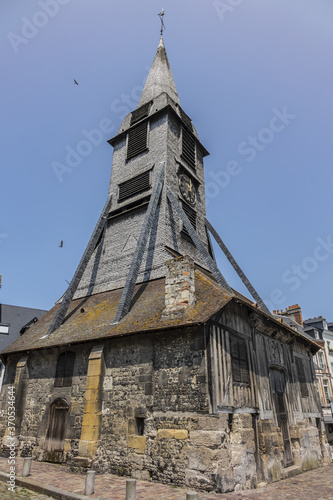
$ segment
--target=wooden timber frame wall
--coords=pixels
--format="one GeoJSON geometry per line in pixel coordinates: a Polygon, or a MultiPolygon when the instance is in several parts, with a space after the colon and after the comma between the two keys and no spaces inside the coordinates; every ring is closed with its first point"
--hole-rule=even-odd
{"type": "Polygon", "coordinates": [[[263,319],[262,315],[253,313],[246,306],[233,302],[227,306],[206,325],[206,330],[208,349],[208,371],[211,379],[210,388],[210,413],[224,412],[229,413],[253,413],[260,414],[260,419],[273,419],[277,425],[278,420],[274,400],[274,375],[277,371],[283,374],[286,382],[284,392],[285,403],[287,408],[289,424],[294,425],[296,421],[305,418],[321,418],[320,403],[314,381],[315,377],[312,360],[312,356],[307,346],[282,327],[275,326],[267,320],[263,319]],[[235,361],[235,346],[238,342],[239,347],[238,358],[238,367],[235,361]]]}

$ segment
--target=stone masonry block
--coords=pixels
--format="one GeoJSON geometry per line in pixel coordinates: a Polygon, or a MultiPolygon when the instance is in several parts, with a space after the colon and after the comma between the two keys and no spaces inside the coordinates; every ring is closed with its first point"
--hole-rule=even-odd
{"type": "Polygon", "coordinates": [[[97,441],[99,438],[99,426],[91,425],[87,424],[89,425],[82,425],[81,440],[86,441],[97,441]]]}
{"type": "Polygon", "coordinates": [[[211,448],[219,446],[221,443],[222,433],[219,431],[191,431],[190,434],[190,440],[191,444],[198,446],[200,446],[211,447],[211,448]]]}
{"type": "Polygon", "coordinates": [[[89,363],[88,367],[88,371],[87,375],[89,378],[93,376],[101,376],[103,368],[102,361],[101,359],[97,359],[93,360],[90,360],[89,363]]]}
{"type": "Polygon", "coordinates": [[[145,453],[146,445],[146,436],[129,435],[128,438],[127,442],[128,448],[129,448],[133,449],[136,453],[143,454],[145,453]]]}
{"type": "Polygon", "coordinates": [[[96,376],[91,376],[87,377],[87,381],[86,386],[87,390],[90,389],[98,390],[100,388],[101,382],[101,377],[98,375],[94,375],[96,376]]]}

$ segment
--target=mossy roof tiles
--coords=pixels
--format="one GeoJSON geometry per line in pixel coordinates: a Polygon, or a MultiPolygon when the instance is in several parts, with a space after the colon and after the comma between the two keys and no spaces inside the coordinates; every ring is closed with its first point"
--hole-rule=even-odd
{"type": "Polygon", "coordinates": [[[178,327],[204,323],[231,300],[232,296],[200,271],[195,270],[196,304],[187,308],[184,316],[176,319],[162,319],[162,313],[165,307],[165,282],[164,278],[136,285],[134,292],[130,311],[119,323],[113,324],[121,294],[122,289],[102,293],[72,301],[65,319],[62,325],[47,337],[44,338],[60,304],[57,304],[23,335],[0,354],[3,354],[76,343],[121,336],[143,332],[163,330],[178,327]]]}

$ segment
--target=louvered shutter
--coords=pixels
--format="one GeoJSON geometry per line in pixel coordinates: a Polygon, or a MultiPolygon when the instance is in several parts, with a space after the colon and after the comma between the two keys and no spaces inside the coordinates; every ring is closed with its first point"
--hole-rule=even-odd
{"type": "Polygon", "coordinates": [[[131,119],[131,125],[132,125],[139,121],[148,116],[151,102],[144,105],[132,112],[131,119]]]}
{"type": "Polygon", "coordinates": [[[182,206],[184,211],[188,218],[194,229],[196,229],[196,212],[189,206],[185,203],[183,201],[182,206]]]}
{"type": "Polygon", "coordinates": [[[184,109],[180,108],[180,112],[181,118],[182,120],[189,129],[190,130],[192,131],[193,129],[193,127],[191,119],[183,110],[184,109]]]}
{"type": "Polygon", "coordinates": [[[181,156],[189,166],[195,169],[195,140],[193,134],[191,134],[184,126],[182,129],[182,152],[181,156]]]}
{"type": "MultiPolygon", "coordinates": [[[[182,207],[190,222],[194,229],[196,230],[197,220],[197,215],[195,211],[195,210],[188,205],[186,203],[182,202],[182,207]]],[[[189,236],[189,234],[184,225],[183,224],[182,232],[187,236],[189,236]]]]}
{"type": "Polygon", "coordinates": [[[119,192],[118,201],[121,202],[131,197],[139,194],[145,191],[150,189],[151,186],[150,181],[150,170],[136,176],[129,180],[119,184],[119,192]]]}
{"type": "Polygon", "coordinates": [[[127,159],[134,157],[142,153],[147,150],[147,139],[148,121],[145,122],[138,125],[134,128],[129,131],[128,138],[127,159]]]}

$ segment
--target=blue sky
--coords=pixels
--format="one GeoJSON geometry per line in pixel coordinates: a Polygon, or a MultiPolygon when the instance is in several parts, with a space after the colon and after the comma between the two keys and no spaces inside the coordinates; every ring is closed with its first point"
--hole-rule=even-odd
{"type": "MultiPolygon", "coordinates": [[[[333,54],[333,3],[329,0],[220,0],[164,0],[166,30],[164,40],[182,107],[192,119],[201,140],[210,153],[205,162],[207,216],[270,309],[281,309],[299,302],[305,318],[322,315],[332,322],[333,234],[332,220],[333,54]]],[[[49,309],[65,290],[73,275],[106,199],[112,160],[112,148],[106,141],[116,133],[124,114],[134,108],[157,49],[161,4],[155,1],[65,0],[2,0],[0,7],[1,64],[1,129],[0,272],[3,276],[0,303],[49,309]],[[94,129],[100,130],[89,150],[80,149],[80,143],[94,129]],[[72,150],[79,151],[70,167],[65,157],[72,150]],[[59,174],[59,164],[65,165],[66,170],[59,174]]],[[[244,293],[243,286],[220,251],[216,249],[220,269],[233,287],[244,293]]]]}

